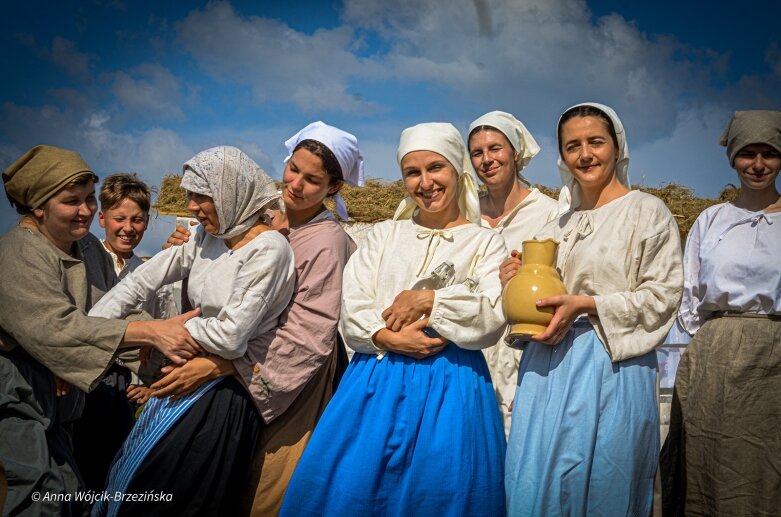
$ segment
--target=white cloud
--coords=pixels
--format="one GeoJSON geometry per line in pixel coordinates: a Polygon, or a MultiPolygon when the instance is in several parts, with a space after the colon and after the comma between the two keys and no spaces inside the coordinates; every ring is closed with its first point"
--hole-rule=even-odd
{"type": "Polygon", "coordinates": [[[243,85],[251,90],[256,103],[275,102],[291,103],[304,112],[337,111],[353,113],[362,112],[377,112],[379,107],[349,92],[353,78],[375,72],[379,74],[382,70],[352,53],[356,41],[353,31],[346,27],[318,30],[311,36],[294,30],[282,22],[266,18],[239,16],[227,2],[211,3],[203,10],[191,12],[185,19],[175,25],[178,41],[192,55],[203,70],[218,82],[243,85]]]}
{"type": "Polygon", "coordinates": [[[152,117],[157,120],[181,120],[185,118],[182,108],[183,103],[182,86],[177,78],[166,68],[158,64],[144,63],[127,72],[119,71],[114,73],[111,80],[111,88],[117,100],[125,110],[132,113],[134,117],[152,117]]]}

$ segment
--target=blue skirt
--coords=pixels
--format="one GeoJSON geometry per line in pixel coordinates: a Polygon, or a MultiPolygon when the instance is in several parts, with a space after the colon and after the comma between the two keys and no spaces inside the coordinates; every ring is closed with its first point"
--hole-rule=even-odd
{"type": "Polygon", "coordinates": [[[503,427],[486,364],[481,352],[462,349],[451,343],[440,354],[421,360],[391,353],[379,361],[373,355],[355,354],[333,398],[321,418],[291,480],[280,516],[315,515],[385,515],[468,515],[503,516],[505,511],[503,476],[505,445],[503,427]]]}
{"type": "Polygon", "coordinates": [[[560,344],[553,346],[532,342],[525,347],[520,366],[506,460],[506,484],[508,516],[540,515],[651,515],[653,486],[659,454],[659,423],[656,390],[657,362],[655,352],[613,364],[590,324],[577,322],[560,344]]]}

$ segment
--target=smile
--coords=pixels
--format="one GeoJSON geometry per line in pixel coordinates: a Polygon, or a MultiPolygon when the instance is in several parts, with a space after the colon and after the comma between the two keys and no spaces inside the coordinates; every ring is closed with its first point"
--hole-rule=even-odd
{"type": "Polygon", "coordinates": [[[427,200],[433,200],[437,199],[442,196],[443,192],[444,192],[444,188],[439,188],[424,192],[419,190],[418,195],[427,200]]]}

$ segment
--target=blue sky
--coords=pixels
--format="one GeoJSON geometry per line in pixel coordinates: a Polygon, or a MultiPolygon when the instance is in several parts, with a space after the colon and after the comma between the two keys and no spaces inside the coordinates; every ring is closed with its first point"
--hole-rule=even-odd
{"type": "MultiPolygon", "coordinates": [[[[556,187],[555,123],[562,110],[573,104],[591,99],[614,107],[626,125],[631,155],[631,181],[653,187],[675,182],[692,187],[699,196],[713,196],[736,178],[716,140],[735,109],[781,109],[781,44],[778,36],[779,2],[762,1],[733,4],[663,0],[648,2],[557,0],[357,0],[314,2],[245,2],[73,1],[50,2],[9,0],[0,23],[0,65],[7,71],[0,85],[0,164],[5,167],[32,145],[44,143],[77,149],[100,175],[132,170],[155,186],[165,172],[179,172],[182,162],[204,148],[227,143],[242,148],[276,178],[281,175],[285,139],[310,121],[323,120],[357,135],[370,177],[396,179],[395,148],[402,128],[424,121],[450,121],[464,132],[472,119],[494,108],[512,112],[526,124],[543,148],[526,171],[532,181],[556,187]]],[[[142,252],[153,252],[172,223],[161,219],[152,223],[150,238],[142,244],[142,252]]],[[[14,212],[2,202],[0,232],[14,224],[14,212]]]]}

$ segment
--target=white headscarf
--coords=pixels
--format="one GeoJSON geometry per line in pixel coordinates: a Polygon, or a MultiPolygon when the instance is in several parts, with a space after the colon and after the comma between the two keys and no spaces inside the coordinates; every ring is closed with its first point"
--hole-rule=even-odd
{"type": "MultiPolygon", "coordinates": [[[[334,154],[341,168],[344,181],[352,186],[364,186],[364,162],[355,136],[340,129],[326,124],[321,121],[317,121],[306,126],[284,143],[289,153],[284,162],[289,160],[295,148],[301,141],[310,139],[322,143],[334,154]]],[[[345,221],[349,220],[346,204],[338,191],[334,196],[338,215],[345,221]]]]}
{"type": "Polygon", "coordinates": [[[229,146],[221,146],[208,149],[197,154],[184,164],[181,187],[190,192],[208,196],[213,199],[219,222],[219,233],[211,235],[221,239],[232,238],[250,229],[260,217],[264,210],[278,200],[279,196],[273,180],[248,156],[239,149],[229,146]]]}
{"type": "MultiPolygon", "coordinates": [[[[435,152],[446,158],[458,173],[458,205],[461,212],[467,219],[476,224],[480,224],[480,207],[477,187],[467,160],[466,148],[459,132],[451,123],[424,123],[405,129],[401,134],[399,146],[397,153],[397,162],[401,165],[402,158],[410,152],[423,150],[435,152]]],[[[394,215],[394,220],[411,218],[417,206],[408,195],[400,204],[394,215]]]]}
{"type": "Polygon", "coordinates": [[[518,179],[528,188],[532,184],[521,173],[535,155],[539,154],[540,148],[536,141],[524,125],[516,118],[512,114],[500,111],[493,111],[483,115],[472,122],[469,127],[469,136],[475,128],[482,126],[488,126],[496,129],[502,133],[509,141],[516,153],[517,157],[515,162],[518,179]]]}
{"type": "MultiPolygon", "coordinates": [[[[626,187],[631,189],[628,173],[629,161],[630,157],[625,133],[623,125],[613,109],[601,104],[589,102],[575,105],[567,109],[565,113],[571,109],[581,106],[589,106],[594,107],[605,113],[611,119],[616,134],[618,143],[617,156],[617,162],[615,168],[615,173],[619,182],[626,187]]],[[[562,183],[558,200],[559,210],[559,216],[579,206],[582,198],[581,189],[574,176],[561,158],[561,141],[558,142],[559,156],[557,163],[562,183]]],[[[561,122],[560,117],[557,127],[557,135],[561,122]]]]}

